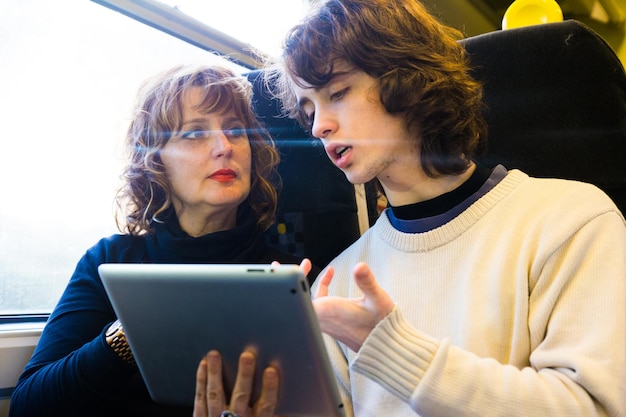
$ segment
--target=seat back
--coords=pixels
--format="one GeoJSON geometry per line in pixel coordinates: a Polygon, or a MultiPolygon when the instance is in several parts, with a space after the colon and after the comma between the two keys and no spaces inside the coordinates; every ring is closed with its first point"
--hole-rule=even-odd
{"type": "Polygon", "coordinates": [[[551,23],[493,32],[469,38],[461,41],[470,55],[474,76],[484,82],[487,121],[489,128],[487,154],[480,160],[489,167],[501,162],[507,169],[518,168],[533,176],[573,179],[591,183],[603,189],[615,202],[622,212],[626,212],[626,76],[621,62],[606,42],[585,25],[573,20],[551,23]]]}
{"type": "MultiPolygon", "coordinates": [[[[518,168],[533,176],[573,179],[592,183],[603,189],[626,213],[626,77],[622,64],[608,45],[590,29],[581,23],[570,20],[562,22],[544,24],[488,33],[461,41],[470,55],[473,75],[484,83],[486,110],[485,115],[489,128],[488,151],[479,161],[490,167],[501,164],[509,169],[518,168]]],[[[283,251],[311,258],[315,264],[322,267],[359,237],[364,228],[359,226],[359,212],[369,217],[367,224],[372,224],[377,215],[375,194],[370,186],[355,197],[355,187],[347,181],[345,175],[330,162],[319,142],[315,141],[293,120],[280,116],[280,106],[267,92],[259,70],[247,74],[253,83],[256,111],[274,138],[282,158],[278,169],[283,181],[276,223],[266,234],[269,243],[283,251]],[[358,210],[364,203],[367,210],[358,210]]]]}

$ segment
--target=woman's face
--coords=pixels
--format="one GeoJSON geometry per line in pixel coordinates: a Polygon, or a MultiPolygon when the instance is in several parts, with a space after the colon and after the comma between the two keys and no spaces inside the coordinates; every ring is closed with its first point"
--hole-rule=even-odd
{"type": "Polygon", "coordinates": [[[199,235],[210,232],[227,229],[235,226],[237,208],[247,197],[250,191],[251,175],[251,149],[244,123],[234,114],[205,113],[196,107],[203,97],[201,88],[193,88],[183,95],[183,117],[181,131],[175,132],[160,153],[172,191],[173,204],[183,230],[192,235],[199,235]]]}

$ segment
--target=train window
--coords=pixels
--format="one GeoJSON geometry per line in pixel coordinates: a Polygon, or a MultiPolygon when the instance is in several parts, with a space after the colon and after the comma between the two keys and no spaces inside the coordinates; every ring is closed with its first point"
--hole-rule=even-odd
{"type": "Polygon", "coordinates": [[[240,41],[251,45],[265,53],[278,54],[281,46],[280,42],[287,31],[297,20],[303,16],[310,0],[273,0],[269,1],[249,0],[242,0],[223,2],[211,2],[195,0],[161,0],[161,2],[177,9],[210,26],[235,38],[240,41]],[[232,7],[235,2],[237,7],[232,7]]]}
{"type": "MultiPolygon", "coordinates": [[[[101,7],[105,3],[147,4],[155,1],[92,1],[4,0],[0,9],[0,112],[3,122],[0,157],[0,175],[2,179],[2,203],[0,207],[0,321],[15,317],[50,313],[82,254],[100,238],[117,232],[113,218],[114,208],[113,201],[121,168],[120,144],[123,139],[126,118],[137,87],[147,77],[176,63],[220,61],[241,72],[247,68],[236,60],[227,60],[183,37],[172,36],[172,31],[136,18],[132,19],[114,7],[101,7]]],[[[251,0],[244,6],[251,12],[243,14],[238,1],[222,2],[230,6],[230,11],[220,8],[213,10],[218,4],[212,1],[208,12],[191,8],[207,2],[172,2],[172,9],[211,16],[210,24],[226,23],[218,29],[244,41],[256,38],[257,33],[239,34],[231,31],[262,26],[265,33],[274,25],[260,14],[255,5],[263,3],[251,0]],[[245,21],[248,15],[256,22],[245,21]],[[226,17],[234,17],[227,24],[226,17]]],[[[285,8],[296,0],[283,0],[279,6],[285,8]]],[[[299,18],[298,12],[294,12],[293,19],[299,18]]],[[[257,48],[268,48],[269,43],[257,48]]]]}

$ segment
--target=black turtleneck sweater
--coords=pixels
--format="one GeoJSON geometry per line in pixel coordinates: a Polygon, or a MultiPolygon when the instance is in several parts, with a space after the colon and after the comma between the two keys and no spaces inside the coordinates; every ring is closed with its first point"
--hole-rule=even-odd
{"type": "Polygon", "coordinates": [[[397,219],[406,220],[412,220],[437,216],[445,213],[463,202],[473,194],[479,191],[482,186],[490,177],[492,170],[481,165],[477,164],[475,170],[470,177],[465,182],[455,189],[432,199],[416,203],[400,206],[391,207],[393,214],[397,219]]]}
{"type": "Polygon", "coordinates": [[[501,164],[492,170],[483,166],[477,165],[475,172],[463,184],[451,191],[429,200],[402,206],[389,207],[385,212],[390,221],[395,228],[405,233],[423,233],[441,226],[452,220],[496,185],[506,176],[507,171],[501,164]]]}
{"type": "MultiPolygon", "coordinates": [[[[107,328],[116,318],[97,271],[98,266],[103,263],[269,263],[275,260],[285,263],[299,263],[300,259],[279,252],[265,245],[262,234],[248,209],[239,214],[237,228],[195,238],[188,235],[181,229],[175,215],[171,212],[160,222],[154,222],[154,233],[140,236],[116,235],[103,239],[87,251],[78,264],[64,292],[49,319],[34,353],[20,378],[12,395],[10,413],[11,417],[28,416],[91,416],[108,415],[141,417],[146,416],[191,416],[193,410],[159,405],[152,402],[137,368],[125,364],[106,344],[104,334],[107,328]]],[[[317,268],[309,276],[316,277],[317,268]]]]}

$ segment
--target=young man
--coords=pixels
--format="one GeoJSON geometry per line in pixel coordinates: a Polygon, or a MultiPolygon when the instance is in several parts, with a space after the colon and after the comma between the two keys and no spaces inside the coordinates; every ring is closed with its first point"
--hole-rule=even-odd
{"type": "Polygon", "coordinates": [[[286,111],[309,128],[313,136],[321,140],[330,159],[355,184],[377,179],[390,204],[374,226],[329,265],[316,282],[314,303],[323,331],[331,336],[327,345],[349,416],[361,416],[626,416],[626,228],[624,218],[609,198],[594,186],[572,181],[532,178],[518,170],[488,169],[473,162],[484,146],[486,128],[481,113],[481,86],[469,76],[463,48],[456,41],[461,34],[440,24],[415,0],[330,0],[320,2],[303,22],[289,31],[281,60],[268,72],[286,111]]]}

